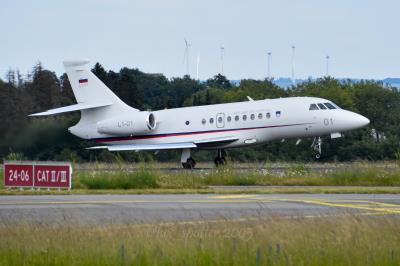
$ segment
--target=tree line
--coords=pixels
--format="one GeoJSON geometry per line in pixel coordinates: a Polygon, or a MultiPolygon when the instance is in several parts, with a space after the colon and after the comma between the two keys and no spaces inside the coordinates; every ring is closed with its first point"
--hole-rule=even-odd
{"type": "MultiPolygon", "coordinates": [[[[342,81],[329,77],[304,82],[287,89],[280,88],[270,80],[261,80],[243,79],[239,85],[234,85],[224,76],[219,74],[202,83],[187,76],[168,79],[164,75],[144,73],[137,69],[124,67],[119,71],[106,70],[100,63],[96,63],[92,69],[93,73],[103,81],[119,97],[130,106],[143,110],[151,110],[243,101],[249,96],[256,100],[260,99],[296,96],[315,96],[331,100],[343,108],[357,112],[369,118],[371,122],[368,127],[347,133],[341,138],[332,140],[328,137],[324,138],[322,160],[333,161],[342,161],[363,159],[372,160],[395,159],[400,149],[400,92],[395,88],[386,86],[379,82],[366,80],[358,82],[342,81]]],[[[29,114],[76,103],[66,73],[59,77],[53,72],[43,68],[39,62],[27,77],[23,78],[18,71],[9,71],[4,81],[0,79],[0,157],[8,159],[55,160],[90,161],[104,161],[127,160],[131,161],[150,160],[166,161],[179,159],[179,151],[163,151],[157,154],[150,152],[129,152],[113,153],[103,150],[89,151],[84,148],[94,145],[89,141],[82,140],[68,133],[67,128],[78,122],[80,116],[78,112],[43,118],[28,117],[29,114]]],[[[309,161],[314,159],[310,147],[312,139],[305,139],[298,146],[295,139],[282,142],[272,142],[258,147],[228,150],[231,160],[244,161],[261,161],[272,160],[309,161]]],[[[216,156],[210,151],[199,151],[194,156],[199,160],[211,160],[216,156]]]]}

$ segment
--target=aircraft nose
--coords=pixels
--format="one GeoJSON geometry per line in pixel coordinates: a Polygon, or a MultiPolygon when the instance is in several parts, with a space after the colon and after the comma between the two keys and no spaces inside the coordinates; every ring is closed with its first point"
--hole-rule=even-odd
{"type": "Polygon", "coordinates": [[[354,128],[359,128],[367,126],[370,122],[371,121],[367,118],[359,114],[355,113],[352,114],[351,123],[353,124],[354,128]]]}
{"type": "Polygon", "coordinates": [[[367,118],[359,114],[349,111],[345,110],[341,110],[343,111],[339,113],[338,114],[335,130],[336,129],[339,131],[345,131],[352,130],[360,128],[367,126],[370,122],[371,121],[367,118]]]}

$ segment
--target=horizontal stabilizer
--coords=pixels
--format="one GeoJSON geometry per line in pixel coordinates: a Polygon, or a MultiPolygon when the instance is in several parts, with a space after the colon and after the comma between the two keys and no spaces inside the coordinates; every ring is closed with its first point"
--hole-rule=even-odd
{"type": "Polygon", "coordinates": [[[118,145],[102,146],[98,146],[87,148],[90,149],[107,149],[110,151],[127,151],[132,150],[136,151],[147,150],[157,150],[174,149],[195,148],[198,146],[193,143],[189,142],[185,143],[176,143],[154,144],[124,144],[118,145]]]}
{"type": "Polygon", "coordinates": [[[58,114],[62,113],[75,111],[89,109],[103,107],[112,105],[114,103],[94,103],[88,104],[82,103],[78,103],[78,104],[62,107],[48,110],[44,112],[32,114],[28,116],[44,116],[58,114]]]}

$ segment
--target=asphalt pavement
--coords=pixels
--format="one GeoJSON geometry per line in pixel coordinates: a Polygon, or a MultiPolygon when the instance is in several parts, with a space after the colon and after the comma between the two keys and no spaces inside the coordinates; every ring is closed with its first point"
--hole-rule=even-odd
{"type": "Polygon", "coordinates": [[[351,213],[359,215],[395,215],[400,217],[400,195],[380,194],[263,194],[237,194],[233,195],[205,194],[181,194],[177,195],[52,195],[18,196],[0,196],[0,226],[25,222],[43,224],[49,224],[69,222],[81,224],[121,224],[144,223],[183,222],[230,219],[254,219],[277,215],[289,217],[312,217],[330,215],[339,215],[351,213]]]}

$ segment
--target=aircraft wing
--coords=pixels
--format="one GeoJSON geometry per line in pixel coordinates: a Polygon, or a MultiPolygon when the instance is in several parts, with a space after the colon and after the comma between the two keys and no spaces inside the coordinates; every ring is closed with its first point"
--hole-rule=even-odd
{"type": "Polygon", "coordinates": [[[199,147],[212,147],[230,143],[238,140],[238,138],[233,136],[229,137],[223,137],[211,138],[200,140],[193,142],[199,147]]]}
{"type": "Polygon", "coordinates": [[[136,151],[147,150],[157,150],[180,149],[191,148],[212,147],[217,146],[229,143],[238,140],[238,138],[232,137],[223,137],[219,138],[213,138],[200,140],[193,142],[170,143],[156,144],[122,144],[102,146],[95,146],[86,149],[107,149],[110,151],[128,151],[132,150],[136,151]]]}
{"type": "Polygon", "coordinates": [[[198,146],[193,143],[189,142],[185,142],[187,143],[176,143],[154,144],[126,144],[116,145],[102,146],[98,146],[87,148],[90,149],[107,149],[110,151],[127,151],[132,150],[136,151],[147,150],[159,150],[174,149],[195,148],[198,146]]]}

